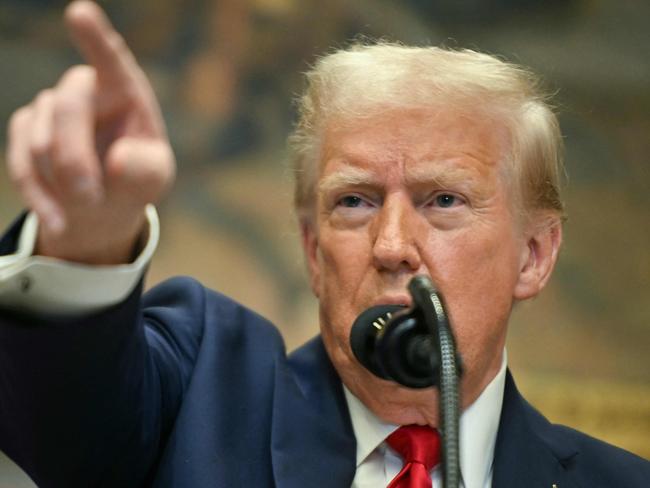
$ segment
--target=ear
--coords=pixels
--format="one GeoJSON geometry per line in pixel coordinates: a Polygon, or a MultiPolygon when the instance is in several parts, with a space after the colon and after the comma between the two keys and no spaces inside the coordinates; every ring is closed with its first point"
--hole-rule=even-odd
{"type": "Polygon", "coordinates": [[[318,237],[314,224],[311,219],[304,218],[300,220],[301,239],[303,250],[305,256],[310,282],[311,289],[316,297],[320,297],[320,265],[318,255],[318,247],[319,249],[318,237]]]}
{"type": "Polygon", "coordinates": [[[556,218],[551,219],[545,218],[543,223],[534,224],[526,237],[526,245],[522,252],[519,276],[513,295],[516,300],[522,300],[534,297],[543,289],[549,279],[557,261],[562,240],[562,228],[561,221],[556,218]]]}

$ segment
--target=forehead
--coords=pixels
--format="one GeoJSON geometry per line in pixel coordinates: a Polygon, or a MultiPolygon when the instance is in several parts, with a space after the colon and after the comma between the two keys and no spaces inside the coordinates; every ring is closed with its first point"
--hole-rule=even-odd
{"type": "Polygon", "coordinates": [[[325,133],[322,156],[319,171],[321,179],[334,173],[345,172],[351,176],[379,172],[384,176],[399,174],[401,178],[420,180],[432,172],[450,172],[472,174],[476,177],[485,177],[501,169],[507,145],[507,132],[502,124],[498,124],[486,117],[471,116],[452,112],[399,111],[391,112],[369,119],[330,124],[325,133]]]}

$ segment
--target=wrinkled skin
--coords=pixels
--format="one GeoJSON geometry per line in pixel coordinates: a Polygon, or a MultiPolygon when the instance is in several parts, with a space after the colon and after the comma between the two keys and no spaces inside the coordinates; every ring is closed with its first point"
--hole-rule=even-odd
{"type": "Polygon", "coordinates": [[[383,420],[398,424],[438,424],[437,389],[410,390],[372,376],[354,359],[349,344],[349,332],[354,319],[369,306],[386,303],[411,304],[405,285],[416,273],[429,275],[444,297],[466,370],[460,387],[463,409],[472,403],[497,373],[501,364],[510,312],[515,302],[535,296],[545,284],[554,266],[561,240],[561,226],[541,226],[517,218],[503,160],[507,142],[506,132],[491,122],[471,119],[443,112],[432,116],[423,112],[403,111],[337,128],[331,123],[325,136],[312,218],[302,222],[302,234],[313,290],[320,302],[320,325],[325,346],[345,385],[383,420]]]}

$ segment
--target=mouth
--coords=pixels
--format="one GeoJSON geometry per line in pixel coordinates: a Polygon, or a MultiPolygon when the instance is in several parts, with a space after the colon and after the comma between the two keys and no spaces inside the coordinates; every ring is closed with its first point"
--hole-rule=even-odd
{"type": "Polygon", "coordinates": [[[407,307],[411,306],[412,302],[412,298],[408,295],[404,294],[405,295],[399,294],[401,295],[386,295],[380,296],[373,300],[370,306],[389,305],[407,307]]]}

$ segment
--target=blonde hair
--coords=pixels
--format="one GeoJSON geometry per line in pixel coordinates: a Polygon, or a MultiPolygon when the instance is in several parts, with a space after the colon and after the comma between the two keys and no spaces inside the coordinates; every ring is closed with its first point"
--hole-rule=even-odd
{"type": "Polygon", "coordinates": [[[328,124],[372,118],[389,110],[454,110],[460,113],[487,117],[506,128],[509,138],[509,154],[504,155],[513,183],[517,208],[524,216],[538,210],[547,210],[555,220],[564,216],[564,206],[560,196],[561,176],[563,172],[561,136],[557,119],[547,102],[548,97],[541,91],[539,81],[530,71],[492,56],[470,50],[454,50],[436,47],[409,47],[397,44],[381,42],[370,45],[358,44],[322,57],[306,75],[307,87],[298,104],[298,123],[289,138],[295,181],[294,203],[300,219],[307,218],[313,208],[322,137],[328,124]]]}

